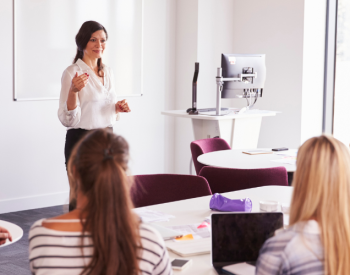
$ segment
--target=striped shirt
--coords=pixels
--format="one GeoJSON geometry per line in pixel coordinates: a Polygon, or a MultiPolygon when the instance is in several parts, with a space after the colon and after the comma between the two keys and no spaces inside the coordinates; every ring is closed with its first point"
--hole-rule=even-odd
{"type": "MultiPolygon", "coordinates": [[[[75,232],[67,232],[50,229],[42,226],[43,218],[32,225],[29,234],[29,259],[31,272],[38,275],[45,274],[55,275],[58,274],[80,274],[85,266],[90,262],[93,251],[93,247],[91,238],[87,233],[75,232]]],[[[169,257],[162,238],[158,232],[144,224],[140,224],[140,234],[142,246],[141,258],[139,260],[139,265],[143,275],[168,275],[172,273],[169,257]]],[[[78,220],[65,220],[65,222],[69,221],[73,222],[78,220]]]]}
{"type": "Polygon", "coordinates": [[[319,275],[324,274],[324,251],[321,241],[320,230],[318,224],[315,220],[309,220],[311,221],[297,223],[286,230],[281,229],[276,232],[275,236],[266,241],[260,251],[260,253],[256,267],[256,275],[272,275],[276,274],[291,275],[319,275]]]}

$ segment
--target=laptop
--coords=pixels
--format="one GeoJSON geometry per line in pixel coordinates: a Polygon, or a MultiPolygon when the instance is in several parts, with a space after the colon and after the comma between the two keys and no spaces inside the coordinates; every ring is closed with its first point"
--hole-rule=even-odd
{"type": "Polygon", "coordinates": [[[262,246],[267,239],[273,236],[275,231],[283,227],[283,214],[280,212],[266,212],[264,213],[224,213],[212,214],[211,218],[212,240],[212,250],[211,248],[212,263],[214,268],[218,274],[236,274],[222,270],[223,267],[244,262],[251,265],[255,265],[259,255],[259,252],[262,246]]]}

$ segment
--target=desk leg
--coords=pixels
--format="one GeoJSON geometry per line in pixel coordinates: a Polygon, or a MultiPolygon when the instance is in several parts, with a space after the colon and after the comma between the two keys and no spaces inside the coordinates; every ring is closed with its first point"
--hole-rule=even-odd
{"type": "Polygon", "coordinates": [[[211,120],[193,119],[192,118],[192,123],[194,136],[194,140],[204,139],[208,138],[212,138],[216,136],[220,136],[220,132],[219,128],[218,121],[211,120]]]}
{"type": "Polygon", "coordinates": [[[258,144],[259,136],[261,125],[262,117],[253,117],[251,118],[236,118],[233,122],[231,138],[231,141],[230,145],[232,149],[252,149],[257,148],[258,144]]]}
{"type": "Polygon", "coordinates": [[[261,125],[262,117],[254,117],[250,118],[240,118],[220,120],[208,120],[192,119],[193,130],[194,134],[195,140],[210,138],[217,136],[224,139],[228,142],[232,149],[252,149],[257,148],[260,130],[261,125]]]}

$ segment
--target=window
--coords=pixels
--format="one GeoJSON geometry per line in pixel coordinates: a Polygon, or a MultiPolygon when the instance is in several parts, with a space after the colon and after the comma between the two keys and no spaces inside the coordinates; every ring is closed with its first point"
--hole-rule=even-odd
{"type": "Polygon", "coordinates": [[[334,110],[333,131],[334,137],[335,137],[347,145],[350,145],[350,1],[346,0],[338,0],[337,29],[336,54],[336,73],[335,78],[334,101],[334,110]]]}

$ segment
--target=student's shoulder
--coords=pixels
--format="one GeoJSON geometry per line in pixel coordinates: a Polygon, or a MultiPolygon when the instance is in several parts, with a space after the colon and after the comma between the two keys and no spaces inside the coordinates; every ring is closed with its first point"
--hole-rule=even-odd
{"type": "Polygon", "coordinates": [[[288,264],[288,260],[285,256],[285,250],[288,246],[290,242],[296,235],[294,231],[290,229],[281,229],[276,232],[274,236],[268,239],[260,250],[258,261],[256,266],[257,270],[256,274],[263,275],[280,274],[280,270],[284,268],[288,264]]]}
{"type": "Polygon", "coordinates": [[[39,234],[43,234],[44,230],[45,232],[45,227],[43,227],[42,223],[44,220],[45,219],[41,219],[37,221],[31,226],[28,237],[30,238],[28,239],[32,239],[32,237],[39,234]]]}
{"type": "Polygon", "coordinates": [[[147,236],[152,237],[156,239],[162,239],[160,233],[151,226],[147,224],[142,223],[139,225],[140,235],[141,236],[147,236]]]}
{"type": "Polygon", "coordinates": [[[297,231],[296,233],[292,228],[287,228],[289,229],[281,229],[276,232],[275,236],[272,237],[266,241],[262,248],[260,253],[268,253],[273,251],[275,253],[279,253],[284,250],[297,235],[297,231]]]}
{"type": "Polygon", "coordinates": [[[139,227],[141,240],[144,243],[148,245],[157,247],[161,249],[164,249],[165,245],[164,246],[164,241],[162,237],[158,231],[157,231],[152,227],[146,224],[141,223],[139,227]]]}
{"type": "Polygon", "coordinates": [[[30,230],[31,231],[37,228],[41,228],[43,227],[42,225],[42,221],[43,223],[44,219],[39,219],[41,220],[38,220],[35,222],[34,223],[31,227],[30,230]]]}

